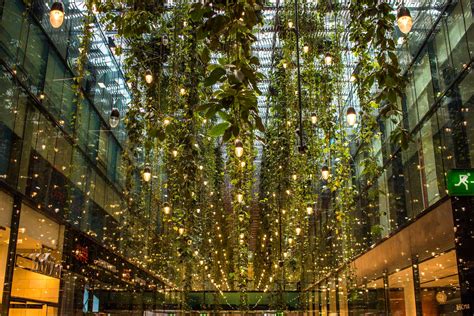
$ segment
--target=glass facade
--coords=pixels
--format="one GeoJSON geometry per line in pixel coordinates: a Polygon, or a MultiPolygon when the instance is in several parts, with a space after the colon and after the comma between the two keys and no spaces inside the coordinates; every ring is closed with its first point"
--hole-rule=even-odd
{"type": "Polygon", "coordinates": [[[42,1],[5,0],[0,2],[0,255],[0,292],[2,299],[2,315],[70,315],[101,310],[142,310],[147,306],[155,306],[163,301],[160,292],[143,292],[163,287],[163,283],[158,277],[132,261],[137,259],[132,248],[133,241],[124,225],[126,214],[122,211],[124,182],[122,163],[123,144],[126,136],[122,122],[113,130],[109,124],[109,114],[115,106],[123,115],[130,96],[119,63],[111,52],[108,40],[96,23],[87,66],[87,76],[81,88],[85,97],[80,105],[77,101],[74,79],[76,62],[79,55],[79,38],[83,15],[83,2],[64,1],[68,18],[60,29],[53,29],[49,23],[49,3],[42,1]]]}
{"type": "MultiPolygon", "coordinates": [[[[463,255],[458,249],[457,237],[451,230],[457,231],[459,217],[450,210],[455,208],[447,194],[446,175],[449,170],[457,168],[473,168],[473,103],[474,89],[472,83],[474,79],[471,69],[473,59],[473,4],[471,0],[459,1],[427,1],[426,5],[411,8],[415,13],[417,22],[407,41],[399,41],[399,54],[407,81],[404,98],[399,102],[403,113],[403,125],[410,133],[412,139],[407,150],[403,150],[391,141],[390,133],[393,128],[392,122],[380,122],[382,139],[373,144],[382,173],[377,182],[368,187],[361,165],[363,154],[356,154],[355,178],[361,192],[358,213],[363,225],[356,233],[359,255],[352,264],[354,275],[338,275],[336,289],[330,287],[336,275],[317,281],[312,289],[314,297],[310,311],[317,315],[467,315],[461,304],[461,286],[460,278],[461,268],[455,263],[464,261],[456,256],[463,255]],[[331,291],[337,292],[341,302],[331,301],[331,291]],[[348,276],[355,286],[346,293],[348,276]],[[443,245],[432,243],[436,239],[445,241],[443,245]],[[425,239],[417,241],[416,233],[425,239]],[[406,250],[401,245],[410,244],[406,250]],[[427,226],[418,226],[423,221],[427,226]]],[[[321,240],[326,235],[321,231],[321,240]]]]}

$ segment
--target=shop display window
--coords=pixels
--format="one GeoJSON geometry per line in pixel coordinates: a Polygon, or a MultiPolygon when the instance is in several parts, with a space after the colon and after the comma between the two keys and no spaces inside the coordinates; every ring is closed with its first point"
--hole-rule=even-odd
{"type": "Polygon", "coordinates": [[[3,287],[5,280],[5,275],[7,264],[9,241],[10,237],[11,221],[12,214],[13,198],[8,195],[2,191],[0,191],[0,303],[2,302],[3,292],[3,287]]]}
{"type": "Polygon", "coordinates": [[[402,270],[399,270],[392,274],[388,275],[389,297],[389,306],[391,314],[395,316],[414,315],[416,314],[415,294],[414,289],[413,274],[413,270],[411,266],[410,267],[402,270]]]}
{"type": "Polygon", "coordinates": [[[434,257],[419,264],[421,299],[423,315],[430,316],[462,315],[462,311],[457,311],[457,307],[461,302],[461,298],[456,255],[454,250],[434,257]]]}
{"type": "Polygon", "coordinates": [[[22,205],[18,234],[16,257],[16,262],[13,277],[10,308],[10,315],[40,315],[57,315],[57,311],[59,300],[59,295],[60,281],[62,270],[62,238],[63,230],[61,226],[25,205],[22,205]]]}

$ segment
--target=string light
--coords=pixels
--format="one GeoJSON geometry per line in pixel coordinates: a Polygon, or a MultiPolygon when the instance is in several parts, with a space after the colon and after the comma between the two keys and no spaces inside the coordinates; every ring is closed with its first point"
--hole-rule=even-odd
{"type": "Polygon", "coordinates": [[[316,125],[318,120],[317,117],[316,113],[312,113],[311,116],[311,123],[314,125],[316,125]]]}

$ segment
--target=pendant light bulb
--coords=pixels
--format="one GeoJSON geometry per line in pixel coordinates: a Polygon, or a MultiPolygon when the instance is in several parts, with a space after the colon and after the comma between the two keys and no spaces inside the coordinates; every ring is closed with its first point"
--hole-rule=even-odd
{"type": "Polygon", "coordinates": [[[63,25],[65,13],[64,12],[64,6],[62,2],[57,1],[52,4],[52,5],[49,16],[51,26],[56,29],[60,27],[61,27],[62,23],[63,25]]]}
{"type": "Polygon", "coordinates": [[[169,40],[167,35],[163,35],[162,39],[162,43],[165,47],[166,46],[169,44],[169,40]]]}
{"type": "Polygon", "coordinates": [[[346,116],[347,122],[349,126],[354,126],[356,122],[357,118],[357,115],[355,110],[354,107],[350,107],[347,109],[346,116]]]}
{"type": "Polygon", "coordinates": [[[330,174],[329,169],[327,166],[323,166],[321,170],[321,176],[323,180],[328,180],[330,174]]]}
{"type": "Polygon", "coordinates": [[[399,9],[397,15],[397,23],[399,28],[402,33],[407,34],[411,31],[413,24],[413,20],[411,16],[410,11],[403,4],[399,9]]]}
{"type": "Polygon", "coordinates": [[[288,26],[291,30],[292,29],[294,25],[293,22],[294,21],[289,20],[288,22],[288,26]]]}
{"type": "Polygon", "coordinates": [[[243,194],[242,193],[238,193],[236,197],[237,197],[237,199],[238,203],[242,203],[243,201],[243,194]]]}
{"type": "Polygon", "coordinates": [[[171,208],[168,203],[164,203],[163,210],[164,214],[169,215],[171,211],[171,208]]]}
{"type": "Polygon", "coordinates": [[[111,127],[112,128],[116,128],[118,125],[120,121],[120,113],[118,109],[119,108],[113,108],[110,115],[109,119],[109,123],[111,127]]]}
{"type": "Polygon", "coordinates": [[[234,143],[235,149],[235,154],[238,158],[242,157],[244,151],[243,144],[240,139],[236,139],[234,143]]]}
{"type": "Polygon", "coordinates": [[[308,44],[304,44],[303,49],[303,51],[306,55],[309,51],[309,47],[308,44]]]}
{"type": "Polygon", "coordinates": [[[333,61],[333,59],[330,53],[327,53],[325,56],[324,61],[327,66],[328,66],[332,65],[333,61]]]}
{"type": "Polygon", "coordinates": [[[316,125],[318,120],[317,117],[316,113],[312,113],[311,116],[311,123],[314,125],[316,125]]]}
{"type": "Polygon", "coordinates": [[[185,231],[186,230],[182,227],[181,227],[178,229],[178,233],[181,235],[183,235],[185,231]]]}
{"type": "Polygon", "coordinates": [[[153,81],[153,75],[151,71],[152,70],[147,69],[145,73],[145,80],[147,84],[151,84],[153,81]]]}
{"type": "Polygon", "coordinates": [[[295,229],[296,235],[298,235],[298,237],[301,233],[301,229],[302,228],[298,227],[295,229]]]}
{"type": "Polygon", "coordinates": [[[151,169],[150,165],[146,164],[143,170],[143,176],[142,174],[143,179],[145,182],[149,182],[151,179],[151,169]]]}
{"type": "Polygon", "coordinates": [[[311,204],[308,204],[306,209],[307,213],[307,215],[312,215],[314,211],[313,212],[313,208],[311,204]]]}

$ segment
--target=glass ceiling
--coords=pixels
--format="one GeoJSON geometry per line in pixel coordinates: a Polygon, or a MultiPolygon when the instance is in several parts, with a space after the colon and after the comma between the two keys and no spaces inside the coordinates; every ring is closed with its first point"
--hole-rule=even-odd
{"type": "MultiPolygon", "coordinates": [[[[93,27],[94,38],[89,58],[96,71],[100,89],[104,90],[100,102],[105,102],[111,99],[118,104],[121,111],[125,110],[125,106],[130,100],[130,95],[125,82],[122,69],[122,56],[114,55],[114,48],[117,43],[124,47],[123,39],[117,38],[115,31],[104,32],[105,27],[96,22],[93,27]]],[[[287,2],[283,0],[268,0],[263,12],[264,24],[257,30],[256,35],[257,40],[253,47],[254,54],[260,58],[260,71],[265,75],[265,79],[260,82],[259,87],[263,94],[258,98],[260,114],[265,121],[269,113],[268,109],[269,103],[267,98],[268,88],[270,84],[269,76],[273,69],[275,57],[281,48],[281,44],[276,27],[278,19],[287,2]]],[[[394,35],[397,39],[402,69],[406,69],[411,62],[414,54],[425,38],[433,23],[439,16],[446,1],[437,0],[433,1],[427,0],[422,1],[408,0],[403,3],[409,8],[415,22],[415,26],[410,35],[409,45],[404,39],[400,31],[394,26],[394,35]]],[[[344,68],[343,75],[340,79],[342,84],[342,95],[345,103],[357,107],[357,99],[352,97],[352,84],[350,79],[357,65],[356,60],[351,52],[351,44],[349,38],[349,25],[350,21],[349,12],[350,0],[335,0],[329,2],[331,6],[339,6],[338,15],[328,13],[325,18],[325,30],[317,30],[316,37],[327,38],[340,26],[344,31],[339,37],[343,42],[341,46],[346,48],[342,54],[344,68]]],[[[82,17],[86,9],[83,0],[69,1],[67,19],[71,20],[72,31],[80,35],[82,26],[82,17]]],[[[307,0],[308,7],[315,10],[319,9],[318,0],[307,0]]],[[[401,1],[389,0],[394,9],[394,15],[401,1]]],[[[175,5],[175,1],[169,0],[165,3],[168,8],[175,5]]],[[[68,59],[72,64],[75,59],[68,59]]]]}

